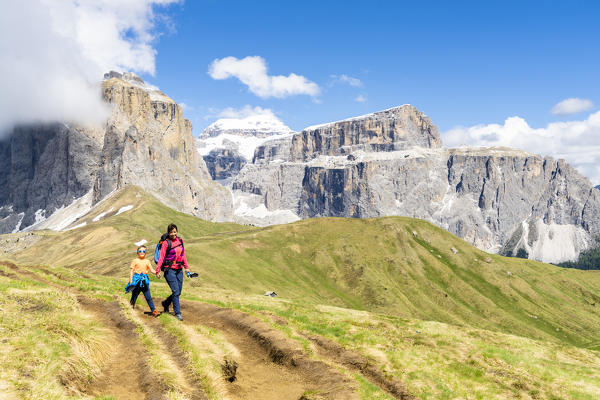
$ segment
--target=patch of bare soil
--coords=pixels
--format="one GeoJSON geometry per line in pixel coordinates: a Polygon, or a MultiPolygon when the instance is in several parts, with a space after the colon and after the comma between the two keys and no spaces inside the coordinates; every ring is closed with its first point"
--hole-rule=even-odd
{"type": "Polygon", "coordinates": [[[167,350],[170,359],[174,362],[178,369],[180,374],[184,376],[189,390],[188,394],[192,400],[206,400],[207,397],[202,390],[202,385],[192,373],[189,364],[189,360],[185,352],[179,347],[176,337],[165,329],[162,326],[158,320],[151,316],[147,316],[146,323],[150,328],[155,336],[167,350]]]}
{"type": "Polygon", "coordinates": [[[408,391],[404,384],[394,377],[385,376],[377,366],[358,352],[346,349],[337,343],[319,336],[314,335],[306,336],[315,346],[318,354],[323,357],[329,359],[350,369],[359,372],[369,380],[396,398],[404,400],[415,399],[408,391]]]}
{"type": "MultiPolygon", "coordinates": [[[[229,343],[236,347],[240,355],[236,360],[237,366],[224,364],[224,379],[228,378],[228,395],[234,399],[294,400],[307,399],[358,399],[355,382],[321,361],[314,360],[305,354],[300,346],[295,342],[257,318],[236,310],[221,308],[213,305],[186,301],[182,305],[184,323],[205,325],[220,331],[229,343]],[[235,379],[231,379],[233,371],[235,379]]],[[[228,360],[229,364],[233,364],[233,360],[228,360]]]]}
{"type": "Polygon", "coordinates": [[[9,277],[7,278],[19,280],[19,278],[16,272],[11,272],[16,270],[14,269],[17,267],[13,264],[6,262],[2,262],[2,265],[8,268],[13,271],[7,271],[0,269],[0,276],[9,277]]]}
{"type": "Polygon", "coordinates": [[[135,325],[124,317],[117,302],[107,302],[96,300],[83,296],[78,296],[78,300],[82,307],[93,314],[106,327],[112,330],[116,338],[111,356],[101,375],[95,379],[85,390],[86,394],[94,396],[112,396],[119,400],[137,399],[156,400],[166,399],[166,389],[156,382],[149,364],[149,359],[140,343],[135,325]]]}

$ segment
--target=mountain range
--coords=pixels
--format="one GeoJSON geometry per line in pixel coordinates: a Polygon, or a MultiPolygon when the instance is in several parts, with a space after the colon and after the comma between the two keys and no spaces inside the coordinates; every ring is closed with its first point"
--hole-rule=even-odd
{"type": "Polygon", "coordinates": [[[587,179],[563,161],[506,148],[444,148],[437,128],[426,115],[409,104],[345,120],[309,127],[297,133],[270,117],[218,120],[194,141],[191,123],[183,117],[182,108],[166,95],[133,74],[112,72],[105,75],[101,88],[103,97],[113,110],[105,124],[97,126],[79,126],[62,123],[15,127],[10,136],[0,141],[0,164],[7,173],[0,178],[5,189],[0,195],[0,233],[39,229],[63,229],[77,225],[77,219],[120,188],[134,183],[171,207],[210,221],[231,221],[256,225],[269,225],[316,217],[354,217],[361,218],[402,215],[428,220],[484,250],[508,255],[525,254],[530,258],[550,262],[570,261],[591,246],[600,229],[600,194],[587,179]]]}
{"type": "Polygon", "coordinates": [[[265,142],[255,150],[252,161],[246,159],[239,171],[229,171],[236,221],[262,225],[293,221],[298,219],[329,216],[358,218],[403,215],[428,220],[484,250],[509,255],[525,254],[529,258],[549,262],[558,262],[575,259],[579,253],[592,245],[600,224],[600,193],[592,187],[591,183],[563,160],[556,160],[509,148],[443,148],[438,130],[426,115],[410,105],[403,106],[341,121],[306,128],[302,132],[265,142]]]}

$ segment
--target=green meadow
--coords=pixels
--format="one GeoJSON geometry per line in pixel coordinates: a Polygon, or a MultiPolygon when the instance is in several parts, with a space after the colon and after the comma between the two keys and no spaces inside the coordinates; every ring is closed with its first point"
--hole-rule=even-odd
{"type": "MultiPolygon", "coordinates": [[[[308,337],[316,334],[362,354],[385,375],[401,380],[413,396],[424,399],[493,398],[600,399],[600,271],[571,270],[533,261],[488,254],[426,221],[400,217],[369,219],[322,218],[263,228],[232,224],[210,223],[172,210],[136,188],[129,187],[98,206],[83,219],[87,225],[65,232],[35,231],[35,243],[4,256],[28,274],[19,274],[7,266],[0,267],[1,306],[5,316],[0,323],[4,339],[1,345],[3,369],[0,381],[16,398],[66,398],[78,385],[61,385],[60,377],[79,364],[86,375],[75,381],[90,380],[102,364],[104,344],[111,341],[110,335],[57,287],[72,288],[95,299],[127,301],[123,290],[138,240],[147,239],[151,254],[156,241],[172,221],[178,225],[192,270],[199,274],[199,279],[185,280],[182,301],[200,301],[237,309],[256,316],[301,345],[307,353],[319,358],[308,337]],[[98,214],[132,204],[133,210],[92,221],[98,214]],[[39,396],[27,397],[15,382],[25,369],[30,376],[20,382],[39,396]],[[28,311],[22,304],[28,301],[46,312],[28,311]],[[265,291],[276,291],[276,298],[264,297],[265,291]],[[24,321],[33,321],[34,329],[27,329],[24,321]],[[50,362],[38,364],[40,353],[50,362]]],[[[160,316],[164,328],[181,338],[178,346],[190,355],[191,367],[211,399],[226,398],[214,358],[230,352],[219,333],[205,327],[187,331],[173,324],[172,317],[160,316]],[[192,345],[197,341],[212,344],[200,350],[192,345]]],[[[362,399],[392,399],[391,395],[360,374],[339,368],[355,381],[362,399]]],[[[167,361],[155,350],[151,367],[164,376],[173,398],[181,398],[185,385],[168,374],[167,361]]],[[[170,293],[164,281],[152,278],[153,295],[160,298],[170,293]]],[[[145,347],[152,349],[152,334],[145,332],[145,347]]],[[[143,321],[135,321],[141,333],[145,330],[143,321]]],[[[19,235],[4,235],[5,240],[15,240],[19,235]]]]}

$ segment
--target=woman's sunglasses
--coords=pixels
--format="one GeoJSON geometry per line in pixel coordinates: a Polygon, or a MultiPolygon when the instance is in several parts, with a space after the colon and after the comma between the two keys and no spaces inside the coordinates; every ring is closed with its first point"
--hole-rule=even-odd
{"type": "Polygon", "coordinates": [[[138,253],[146,253],[146,250],[138,250],[138,253]]]}

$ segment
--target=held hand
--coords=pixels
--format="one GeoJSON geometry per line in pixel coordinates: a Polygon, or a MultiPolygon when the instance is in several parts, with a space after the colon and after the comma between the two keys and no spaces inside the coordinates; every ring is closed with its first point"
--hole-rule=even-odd
{"type": "Polygon", "coordinates": [[[157,278],[160,278],[161,274],[160,271],[156,273],[157,278]]]}

